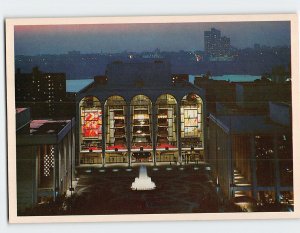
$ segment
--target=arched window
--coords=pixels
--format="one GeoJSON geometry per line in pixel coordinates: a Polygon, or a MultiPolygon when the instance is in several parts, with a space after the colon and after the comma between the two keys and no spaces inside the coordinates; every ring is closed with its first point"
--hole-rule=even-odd
{"type": "Polygon", "coordinates": [[[192,93],[185,96],[184,96],[181,102],[181,136],[182,148],[203,148],[203,124],[202,120],[203,118],[202,113],[203,103],[201,99],[198,95],[192,93]]]}
{"type": "Polygon", "coordinates": [[[172,95],[168,94],[164,94],[160,96],[159,97],[156,102],[157,112],[157,126],[156,130],[157,134],[157,139],[156,141],[157,145],[157,149],[173,148],[177,148],[177,136],[176,113],[176,106],[177,104],[176,100],[172,95]]]}
{"type": "Polygon", "coordinates": [[[123,97],[119,96],[112,96],[107,99],[107,100],[105,104],[106,110],[107,119],[106,128],[106,149],[109,150],[121,150],[126,148],[127,147],[126,142],[126,103],[123,97]]]}
{"type": "Polygon", "coordinates": [[[152,123],[151,117],[152,105],[151,101],[147,96],[143,95],[137,95],[132,99],[131,104],[131,119],[132,123],[131,132],[132,137],[131,139],[132,145],[132,149],[151,149],[152,147],[152,133],[151,129],[152,123]]]}
{"type": "Polygon", "coordinates": [[[94,96],[90,96],[88,97],[84,97],[80,102],[80,149],[82,152],[87,151],[94,151],[101,150],[102,146],[102,113],[100,101],[94,96]]]}

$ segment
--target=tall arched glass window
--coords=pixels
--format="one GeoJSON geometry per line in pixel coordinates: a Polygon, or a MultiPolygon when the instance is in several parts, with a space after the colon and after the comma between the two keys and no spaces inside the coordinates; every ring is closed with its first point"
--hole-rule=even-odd
{"type": "Polygon", "coordinates": [[[120,150],[125,149],[127,148],[126,139],[126,103],[123,97],[119,96],[112,96],[107,99],[105,106],[106,108],[107,121],[106,122],[106,150],[116,150],[116,149],[120,150]]]}
{"type": "Polygon", "coordinates": [[[90,152],[94,151],[101,150],[102,146],[102,111],[100,102],[97,98],[93,96],[88,96],[90,97],[85,97],[81,100],[80,105],[80,149],[82,152],[86,151],[90,151],[90,152]]]}
{"type": "Polygon", "coordinates": [[[171,95],[167,94],[163,94],[158,98],[156,102],[157,112],[157,126],[156,130],[157,134],[157,140],[156,138],[157,147],[158,149],[173,148],[177,148],[177,137],[176,114],[176,107],[177,103],[175,98],[171,95]]]}
{"type": "Polygon", "coordinates": [[[151,129],[152,123],[151,117],[152,105],[151,101],[147,96],[143,95],[137,95],[132,99],[131,104],[131,118],[132,124],[131,128],[132,142],[131,140],[132,145],[132,149],[151,149],[152,147],[152,133],[151,129]]]}
{"type": "Polygon", "coordinates": [[[182,148],[203,148],[203,124],[202,120],[203,118],[202,113],[203,103],[201,99],[198,95],[192,93],[185,96],[184,96],[181,102],[181,138],[182,148]]]}

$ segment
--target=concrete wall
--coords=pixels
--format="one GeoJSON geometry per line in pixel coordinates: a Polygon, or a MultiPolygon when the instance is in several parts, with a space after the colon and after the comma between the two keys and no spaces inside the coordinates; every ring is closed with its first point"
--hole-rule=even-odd
{"type": "Polygon", "coordinates": [[[112,63],[107,65],[107,69],[106,74],[108,77],[108,81],[109,85],[116,86],[138,86],[142,87],[145,86],[168,85],[171,83],[171,69],[169,64],[164,62],[154,63],[156,62],[150,63],[125,63],[119,62],[121,63],[112,63]]]}
{"type": "Polygon", "coordinates": [[[37,146],[18,146],[17,149],[17,210],[21,210],[31,206],[37,202],[37,146]]]}
{"type": "Polygon", "coordinates": [[[239,106],[243,106],[244,102],[244,89],[242,85],[238,84],[236,86],[236,104],[239,106]]]}
{"type": "Polygon", "coordinates": [[[208,139],[209,147],[208,158],[207,162],[209,162],[212,168],[212,174],[217,182],[217,178],[221,189],[227,198],[231,198],[231,179],[233,171],[231,164],[232,162],[231,157],[230,144],[229,135],[225,132],[218,126],[214,122],[210,121],[209,128],[209,141],[208,139]]]}
{"type": "Polygon", "coordinates": [[[70,143],[73,138],[74,141],[74,135],[72,136],[71,131],[58,145],[58,155],[56,155],[56,159],[58,159],[57,165],[59,166],[55,168],[59,171],[55,174],[58,174],[57,181],[58,181],[58,185],[57,187],[60,195],[64,195],[71,186],[71,179],[73,179],[74,181],[75,175],[74,171],[75,169],[75,164],[74,158],[72,159],[72,155],[73,155],[74,157],[74,149],[75,143],[70,143]],[[71,155],[71,151],[73,154],[71,155]]]}
{"type": "Polygon", "coordinates": [[[278,103],[269,102],[269,108],[270,116],[271,120],[275,122],[286,126],[290,126],[291,124],[291,108],[289,105],[278,103]]]}
{"type": "Polygon", "coordinates": [[[247,179],[250,183],[252,179],[251,166],[250,160],[251,161],[250,155],[251,156],[250,151],[251,153],[250,136],[246,135],[234,135],[232,141],[232,153],[234,169],[236,169],[247,179]]]}
{"type": "Polygon", "coordinates": [[[291,86],[288,84],[276,84],[272,83],[262,84],[257,84],[254,83],[250,84],[236,84],[236,100],[238,105],[242,107],[251,108],[268,108],[268,101],[291,102],[291,86]]]}
{"type": "MultiPolygon", "coordinates": [[[[54,187],[49,187],[49,189],[38,189],[38,179],[39,181],[38,172],[38,147],[42,145],[29,146],[28,144],[24,146],[17,146],[17,201],[18,205],[17,208],[19,212],[24,210],[29,207],[31,207],[38,202],[38,196],[43,196],[54,197],[54,187]]],[[[71,186],[71,179],[75,179],[75,166],[74,155],[75,155],[74,128],[71,134],[71,130],[65,137],[58,145],[53,145],[56,149],[55,156],[54,178],[56,185],[56,190],[62,195],[66,193],[71,186]],[[74,141],[71,143],[72,139],[74,141]]]]}
{"type": "Polygon", "coordinates": [[[30,109],[28,108],[24,109],[24,110],[17,113],[16,114],[16,129],[17,133],[21,133],[25,132],[28,133],[29,131],[30,115],[30,109]],[[26,126],[28,127],[25,127],[26,126]],[[24,129],[25,128],[27,129],[24,129]]]}

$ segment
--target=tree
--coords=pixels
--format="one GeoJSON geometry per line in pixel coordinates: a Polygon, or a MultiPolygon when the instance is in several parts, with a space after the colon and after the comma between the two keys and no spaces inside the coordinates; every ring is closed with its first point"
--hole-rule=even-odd
{"type": "Polygon", "coordinates": [[[203,78],[208,79],[212,78],[210,77],[212,76],[210,71],[207,71],[203,77],[203,78]]]}
{"type": "Polygon", "coordinates": [[[288,73],[285,68],[285,66],[281,65],[277,65],[279,66],[275,66],[272,68],[271,77],[272,81],[276,82],[277,83],[282,83],[286,81],[288,73]]]}

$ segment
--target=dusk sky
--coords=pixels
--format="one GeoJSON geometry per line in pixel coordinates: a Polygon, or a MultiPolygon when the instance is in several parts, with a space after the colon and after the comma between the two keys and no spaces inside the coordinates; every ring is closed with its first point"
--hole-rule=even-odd
{"type": "Polygon", "coordinates": [[[162,51],[176,51],[183,50],[192,51],[204,49],[204,31],[213,27],[220,30],[222,35],[230,37],[232,46],[239,48],[252,47],[256,42],[262,45],[275,46],[290,46],[290,22],[232,22],[230,23],[184,23],[162,24],[116,24],[106,25],[102,24],[96,25],[78,25],[34,26],[15,26],[15,55],[61,54],[74,50],[80,51],[83,53],[115,52],[130,51],[136,52],[147,51],[151,51],[158,48],[162,51]]]}

